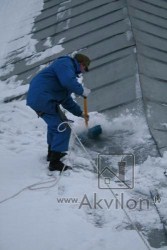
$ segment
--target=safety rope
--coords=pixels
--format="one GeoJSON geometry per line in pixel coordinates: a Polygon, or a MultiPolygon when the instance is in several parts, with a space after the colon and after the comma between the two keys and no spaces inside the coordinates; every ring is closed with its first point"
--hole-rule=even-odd
{"type": "MultiPolygon", "coordinates": [[[[150,190],[150,194],[153,201],[153,204],[158,215],[161,223],[163,227],[164,233],[167,237],[167,228],[166,221],[164,221],[164,219],[159,210],[158,206],[156,205],[156,201],[154,201],[154,197],[155,197],[152,190],[151,192],[150,190]]],[[[156,192],[158,193],[157,189],[156,192]]]]}
{"type": "MultiPolygon", "coordinates": [[[[38,182],[28,186],[22,189],[13,195],[5,199],[0,201],[0,205],[1,204],[7,201],[16,197],[23,192],[27,190],[32,190],[30,191],[45,189],[51,188],[57,185],[63,175],[60,174],[59,178],[53,176],[53,179],[51,180],[46,181],[42,182],[38,182]],[[54,182],[50,186],[40,187],[40,185],[50,183],[51,183],[54,182]]],[[[57,129],[58,129],[59,132],[64,132],[66,128],[65,128],[62,130],[60,130],[60,127],[65,124],[66,124],[70,127],[73,134],[78,141],[81,147],[88,157],[92,165],[94,166],[98,174],[98,169],[91,156],[86,149],[82,143],[78,136],[75,132],[70,123],[72,122],[70,121],[65,121],[61,123],[60,123],[57,129]]],[[[138,229],[135,224],[130,217],[127,211],[123,208],[123,210],[126,216],[133,227],[138,234],[145,246],[148,250],[151,250],[150,246],[148,244],[143,236],[138,229]]],[[[116,195],[110,187],[109,189],[110,191],[114,197],[118,202],[120,206],[121,204],[119,200],[118,200],[116,195]]],[[[102,176],[101,174],[102,178],[104,178],[103,174],[102,176]]],[[[107,187],[109,187],[108,183],[107,185],[106,183],[107,187]]],[[[63,168],[64,169],[65,167],[65,163],[63,168]]],[[[63,173],[63,170],[62,171],[63,173]]]]}
{"type": "MultiPolygon", "coordinates": [[[[60,180],[62,176],[61,173],[58,178],[54,176],[52,176],[52,180],[49,179],[48,181],[43,181],[43,182],[41,181],[30,185],[25,187],[16,193],[0,201],[0,204],[7,202],[7,201],[12,199],[16,197],[22,193],[23,192],[28,190],[32,191],[39,190],[48,189],[53,187],[57,185],[60,180]],[[52,183],[51,185],[47,186],[40,186],[42,185],[47,184],[51,183],[52,183]]],[[[65,164],[62,171],[62,173],[65,167],[65,164]]]]}
{"type": "MultiPolygon", "coordinates": [[[[140,238],[144,244],[147,249],[150,250],[151,250],[150,246],[149,245],[143,236],[140,232],[135,224],[132,220],[127,211],[123,208],[123,210],[126,216],[133,227],[138,234],[140,238]]],[[[91,163],[95,168],[97,171],[98,174],[98,168],[96,164],[94,162],[91,156],[86,149],[82,143],[78,136],[75,132],[71,125],[69,124],[70,127],[73,134],[78,141],[81,147],[88,157],[91,163]]],[[[110,185],[106,183],[106,187],[107,186],[114,197],[118,202],[121,207],[121,202],[118,200],[116,195],[113,191],[109,186],[110,185]]],[[[103,174],[101,174],[102,178],[104,178],[103,174]]]]}
{"type": "MultiPolygon", "coordinates": [[[[41,181],[30,185],[25,187],[16,193],[0,201],[0,205],[1,204],[16,197],[22,193],[23,192],[27,190],[31,190],[31,191],[47,189],[51,188],[57,185],[60,180],[62,176],[62,174],[64,170],[66,165],[64,164],[62,171],[59,176],[59,178],[58,178],[54,176],[51,177],[54,179],[50,180],[41,182],[43,181],[41,181]],[[46,184],[50,184],[48,183],[52,183],[52,184],[48,186],[44,186],[40,187],[40,186],[46,184]]],[[[67,124],[69,127],[69,124],[73,122],[74,121],[66,120],[68,121],[63,121],[63,122],[59,124],[58,129],[57,127],[58,132],[64,132],[67,128],[66,126],[65,128],[60,130],[60,127],[65,124],[67,124]]],[[[70,151],[69,154],[70,156],[70,151]]]]}

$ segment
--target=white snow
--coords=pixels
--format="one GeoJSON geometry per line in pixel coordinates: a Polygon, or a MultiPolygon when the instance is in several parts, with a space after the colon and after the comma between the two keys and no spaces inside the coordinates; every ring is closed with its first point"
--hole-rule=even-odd
{"type": "Polygon", "coordinates": [[[2,33],[0,41],[0,66],[5,65],[6,58],[9,54],[18,49],[24,47],[19,56],[21,58],[26,56],[31,55],[35,52],[35,47],[36,41],[32,38],[30,33],[33,27],[34,18],[39,15],[43,7],[43,0],[35,0],[37,1],[31,0],[28,1],[24,0],[16,0],[12,1],[8,0],[0,0],[0,29],[2,33]]]}
{"type": "MultiPolygon", "coordinates": [[[[136,98],[141,98],[142,96],[141,85],[139,75],[138,73],[136,75],[136,84],[135,82],[136,88],[136,98]]],[[[137,69],[137,72],[138,72],[139,72],[138,67],[138,65],[136,65],[137,69]]]]}
{"type": "MultiPolygon", "coordinates": [[[[135,230],[125,230],[124,227],[130,223],[121,208],[117,209],[113,205],[108,209],[102,202],[103,209],[99,208],[91,208],[87,205],[80,205],[85,193],[91,203],[95,192],[99,198],[105,199],[109,202],[114,198],[109,190],[98,190],[97,175],[87,170],[93,168],[88,157],[76,143],[72,136],[70,154],[66,161],[75,166],[74,171],[70,173],[70,176],[63,174],[56,186],[48,188],[57,182],[52,178],[47,176],[47,163],[45,159],[47,149],[46,142],[46,126],[42,120],[37,118],[35,113],[28,108],[24,100],[0,105],[0,118],[1,122],[0,137],[1,142],[0,149],[1,164],[0,187],[0,193],[1,201],[15,194],[24,189],[19,195],[0,204],[0,241],[1,249],[6,250],[18,249],[33,250],[56,249],[70,249],[75,248],[79,245],[81,250],[90,249],[110,249],[113,244],[115,250],[122,250],[126,248],[132,250],[137,241],[136,249],[146,249],[135,230]],[[78,198],[77,203],[65,204],[58,203],[57,198],[78,198]],[[31,190],[25,188],[36,183],[37,185],[33,187],[38,190],[31,190]],[[84,169],[78,168],[76,166],[84,166],[84,169]],[[40,187],[49,187],[44,189],[37,189],[40,187]]],[[[148,194],[149,190],[166,182],[166,178],[163,174],[163,169],[167,161],[167,154],[162,158],[150,158],[141,165],[136,167],[136,179],[135,191],[140,191],[144,196],[148,194]]],[[[124,116],[114,119],[111,128],[110,123],[102,114],[92,113],[90,120],[91,125],[97,122],[101,124],[106,134],[113,133],[117,131],[119,123],[119,129],[129,127],[137,132],[135,125],[136,121],[132,116],[124,116]]],[[[147,228],[161,228],[158,216],[152,206],[147,210],[145,207],[142,211],[136,210],[132,211],[125,206],[134,222],[137,221],[147,228]]],[[[85,128],[82,118],[76,118],[74,127],[75,131],[79,131],[85,128]]],[[[137,125],[142,129],[138,137],[140,138],[143,130],[142,140],[147,139],[146,128],[141,123],[137,125]]],[[[127,200],[135,197],[135,192],[123,192],[127,200]]],[[[161,201],[161,210],[165,214],[165,201],[161,201]]],[[[165,189],[161,189],[161,195],[165,198],[165,189]]],[[[114,192],[119,196],[121,191],[114,192]]]]}
{"type": "Polygon", "coordinates": [[[56,45],[52,47],[47,49],[43,52],[41,52],[35,53],[35,55],[31,57],[32,58],[25,60],[27,61],[27,65],[30,65],[40,61],[43,59],[45,59],[45,58],[53,55],[59,53],[65,49],[61,46],[63,45],[57,44],[59,45],[56,45]]]}
{"type": "MultiPolygon", "coordinates": [[[[5,81],[0,81],[0,157],[1,161],[0,170],[0,249],[5,250],[67,250],[72,249],[89,250],[122,250],[127,249],[146,250],[146,246],[131,224],[123,210],[117,202],[124,193],[124,207],[134,224],[139,224],[147,231],[154,229],[162,230],[162,225],[154,207],[152,204],[142,209],[130,209],[127,205],[128,200],[133,199],[138,202],[140,198],[150,200],[150,190],[158,189],[161,197],[161,202],[157,204],[162,214],[166,219],[166,184],[167,178],[163,173],[167,164],[167,152],[161,157],[150,157],[142,164],[135,166],[135,190],[113,190],[114,194],[108,189],[104,190],[98,188],[97,174],[87,154],[76,141],[73,134],[71,138],[69,155],[64,161],[74,166],[74,171],[58,176],[48,176],[46,157],[47,150],[46,139],[46,125],[26,104],[25,100],[3,103],[6,99],[26,93],[28,86],[23,84],[15,75],[5,81]],[[76,199],[76,202],[60,202],[59,198],[76,199]],[[88,199],[90,205],[83,202],[84,196],[88,199]],[[95,196],[99,201],[101,198],[100,206],[95,203],[95,196]]],[[[26,54],[34,52],[34,42],[29,34],[31,30],[35,16],[39,15],[44,2],[40,0],[27,0],[4,1],[0,0],[1,7],[0,11],[1,17],[0,30],[6,30],[0,42],[1,52],[0,56],[2,64],[6,63],[5,58],[13,49],[12,43],[18,48],[23,45],[27,48],[26,54]],[[10,43],[11,40],[20,37],[17,41],[10,43]]],[[[127,113],[115,118],[111,121],[104,115],[93,111],[90,115],[89,127],[99,124],[103,127],[103,138],[115,136],[118,131],[131,131],[131,136],[126,137],[127,149],[132,150],[137,145],[148,143],[150,135],[143,116],[132,115],[127,109],[127,113]]],[[[67,113],[68,117],[75,121],[73,128],[78,135],[85,130],[84,120],[67,113]]],[[[50,55],[63,48],[58,45],[45,51],[45,54],[38,54],[38,60],[50,55]]],[[[94,159],[98,152],[88,151],[94,159]]],[[[147,244],[147,236],[143,236],[147,244]]],[[[49,38],[46,44],[49,48],[49,38]]],[[[158,249],[165,250],[165,246],[158,249]]],[[[150,246],[150,250],[155,248],[150,246]]]]}
{"type": "Polygon", "coordinates": [[[4,81],[0,81],[0,91],[1,93],[0,98],[0,102],[3,102],[13,97],[18,97],[16,96],[22,95],[26,93],[27,93],[28,87],[28,85],[22,85],[23,81],[19,80],[17,82],[17,76],[15,75],[11,77],[4,81]]]}
{"type": "Polygon", "coordinates": [[[47,37],[47,38],[44,44],[46,47],[51,47],[52,45],[51,41],[51,37],[47,37]]]}
{"type": "Polygon", "coordinates": [[[132,31],[128,30],[126,33],[127,40],[129,41],[133,38],[133,34],[132,31]]]}

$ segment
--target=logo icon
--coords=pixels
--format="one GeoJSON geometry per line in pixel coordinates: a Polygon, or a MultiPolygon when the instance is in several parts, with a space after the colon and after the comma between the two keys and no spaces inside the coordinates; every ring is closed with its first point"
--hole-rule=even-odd
{"type": "Polygon", "coordinates": [[[97,159],[98,163],[98,187],[101,189],[133,189],[134,185],[134,172],[135,158],[133,154],[123,154],[119,155],[107,154],[99,154],[97,159]]]}

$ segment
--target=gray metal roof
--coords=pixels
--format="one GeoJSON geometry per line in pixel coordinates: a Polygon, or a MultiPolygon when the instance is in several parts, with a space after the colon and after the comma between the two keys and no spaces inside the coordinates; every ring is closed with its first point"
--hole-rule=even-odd
{"type": "Polygon", "coordinates": [[[84,49],[84,53],[90,56],[92,60],[91,69],[89,73],[85,75],[84,79],[87,84],[92,90],[92,94],[89,100],[90,111],[97,110],[97,111],[110,112],[113,116],[122,112],[127,108],[137,110],[143,106],[150,130],[157,143],[161,153],[167,149],[167,128],[165,124],[167,121],[167,60],[167,0],[74,0],[70,1],[58,0],[45,0],[43,12],[36,18],[31,37],[37,40],[36,49],[37,53],[43,53],[47,48],[45,43],[50,36],[51,46],[61,43],[64,49],[62,52],[58,53],[32,64],[26,63],[39,54],[36,54],[22,59],[18,56],[24,49],[24,47],[12,52],[8,58],[8,63],[2,68],[5,69],[8,65],[13,65],[15,69],[6,75],[2,75],[0,79],[4,80],[13,75],[17,75],[17,79],[24,79],[24,84],[28,83],[32,76],[40,69],[40,65],[45,65],[56,57],[78,50],[84,49]],[[138,75],[140,82],[138,81],[138,75]]]}

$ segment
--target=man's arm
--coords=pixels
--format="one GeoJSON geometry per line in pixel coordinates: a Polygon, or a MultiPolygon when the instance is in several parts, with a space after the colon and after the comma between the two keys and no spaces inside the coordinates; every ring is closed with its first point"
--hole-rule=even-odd
{"type": "Polygon", "coordinates": [[[82,116],[82,112],[83,113],[79,105],[73,100],[71,96],[69,97],[62,103],[61,104],[64,108],[74,115],[76,116],[80,116],[78,117],[82,116]]]}

